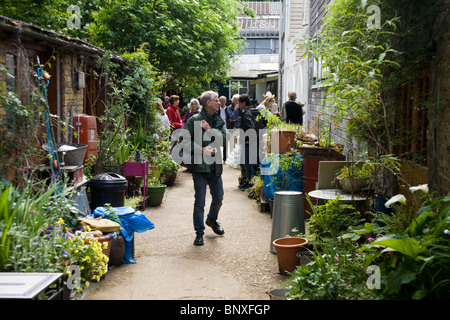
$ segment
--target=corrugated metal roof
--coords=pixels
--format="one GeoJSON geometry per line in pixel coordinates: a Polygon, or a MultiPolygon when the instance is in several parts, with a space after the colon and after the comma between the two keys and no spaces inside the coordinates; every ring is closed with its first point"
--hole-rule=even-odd
{"type": "Polygon", "coordinates": [[[278,36],[280,15],[281,9],[281,2],[261,2],[251,1],[242,3],[247,5],[254,10],[257,16],[254,18],[249,17],[242,14],[238,17],[241,27],[241,37],[254,36],[254,34],[257,30],[263,33],[262,37],[263,36],[278,36]]]}
{"type": "MultiPolygon", "coordinates": [[[[7,17],[0,15],[0,31],[7,32],[12,34],[25,35],[32,38],[42,40],[56,45],[69,47],[74,46],[84,50],[97,53],[102,54],[104,53],[104,49],[95,46],[82,40],[65,35],[57,33],[53,31],[41,28],[33,24],[17,20],[7,17]]],[[[121,59],[119,56],[114,56],[114,58],[121,59]]]]}
{"type": "Polygon", "coordinates": [[[279,16],[281,13],[281,3],[280,1],[274,2],[267,2],[252,1],[248,2],[242,2],[240,3],[245,4],[255,11],[256,15],[261,16],[272,15],[279,16]]]}

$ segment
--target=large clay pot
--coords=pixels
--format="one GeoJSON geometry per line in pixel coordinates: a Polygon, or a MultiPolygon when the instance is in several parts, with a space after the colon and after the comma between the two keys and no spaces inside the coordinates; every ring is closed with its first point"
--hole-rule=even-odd
{"type": "Polygon", "coordinates": [[[289,273],[293,272],[300,262],[297,254],[301,251],[305,250],[304,246],[308,244],[308,240],[304,238],[294,237],[286,237],[284,238],[280,238],[273,241],[273,246],[275,247],[277,255],[280,274],[289,275],[289,273]]]}
{"type": "Polygon", "coordinates": [[[296,146],[295,139],[296,135],[296,131],[284,130],[275,130],[271,132],[271,152],[273,153],[277,153],[282,154],[288,152],[291,148],[295,148],[296,146]]]}

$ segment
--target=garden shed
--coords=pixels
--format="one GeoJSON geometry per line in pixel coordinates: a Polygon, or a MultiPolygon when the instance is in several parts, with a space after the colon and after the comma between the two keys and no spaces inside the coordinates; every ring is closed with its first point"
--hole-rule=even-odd
{"type": "MultiPolygon", "coordinates": [[[[81,40],[40,28],[32,24],[15,20],[4,16],[0,16],[0,64],[6,68],[7,74],[2,75],[2,80],[6,80],[7,91],[15,92],[23,104],[30,103],[31,93],[35,87],[34,70],[38,57],[45,70],[51,77],[48,87],[48,102],[51,114],[58,116],[59,121],[55,128],[55,136],[58,143],[65,139],[60,122],[70,123],[70,115],[85,114],[97,116],[103,114],[106,103],[106,91],[108,79],[97,77],[92,72],[96,67],[96,60],[105,54],[104,50],[81,40]]],[[[0,115],[4,116],[6,112],[2,111],[0,115]]],[[[121,59],[116,56],[115,59],[121,59]]]]}

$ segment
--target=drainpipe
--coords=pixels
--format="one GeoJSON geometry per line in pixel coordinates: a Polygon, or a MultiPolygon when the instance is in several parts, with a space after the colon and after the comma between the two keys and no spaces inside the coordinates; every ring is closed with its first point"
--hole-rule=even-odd
{"type": "MultiPolygon", "coordinates": [[[[61,54],[57,53],[56,57],[57,71],[56,69],[57,77],[56,75],[57,87],[57,111],[58,119],[61,119],[61,76],[60,74],[61,70],[60,59],[60,55],[61,54]]],[[[60,123],[58,123],[57,128],[57,142],[61,144],[61,127],[60,123]]]]}

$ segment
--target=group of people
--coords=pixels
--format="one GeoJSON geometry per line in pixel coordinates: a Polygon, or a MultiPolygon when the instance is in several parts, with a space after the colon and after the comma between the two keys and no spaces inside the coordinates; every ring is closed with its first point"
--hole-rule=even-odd
{"type": "MultiPolygon", "coordinates": [[[[189,110],[182,119],[178,108],[180,98],[174,94],[168,98],[166,108],[160,102],[157,108],[162,118],[166,116],[165,125],[169,124],[171,132],[179,128],[185,128],[193,139],[184,143],[190,144],[190,150],[201,150],[202,160],[200,164],[194,164],[191,170],[194,187],[193,225],[196,234],[194,245],[204,245],[203,237],[206,223],[216,234],[221,235],[225,233],[223,228],[218,224],[217,220],[224,196],[222,179],[223,165],[227,157],[227,141],[231,131],[238,128],[245,132],[252,129],[256,130],[258,125],[256,122],[250,98],[247,94],[233,95],[230,105],[226,105],[227,98],[212,91],[206,91],[199,97],[190,101],[189,110]],[[213,147],[210,140],[204,138],[200,143],[194,140],[194,126],[198,122],[206,135],[212,128],[218,130],[222,139],[223,152],[218,148],[213,147]],[[209,187],[212,199],[206,221],[204,220],[205,210],[205,203],[207,187],[209,187]],[[222,158],[223,162],[217,161],[208,165],[203,158],[213,156],[222,158]]],[[[284,121],[302,125],[303,105],[296,103],[296,92],[288,92],[289,101],[285,102],[279,110],[274,100],[275,96],[267,91],[264,101],[256,107],[257,112],[264,108],[268,111],[278,116],[284,121]]],[[[239,139],[240,148],[233,148],[240,151],[242,161],[240,165],[246,179],[238,186],[242,191],[251,187],[251,180],[255,173],[255,169],[250,159],[250,144],[249,137],[244,134],[239,139]]],[[[172,142],[177,139],[172,137],[172,142]]]]}

